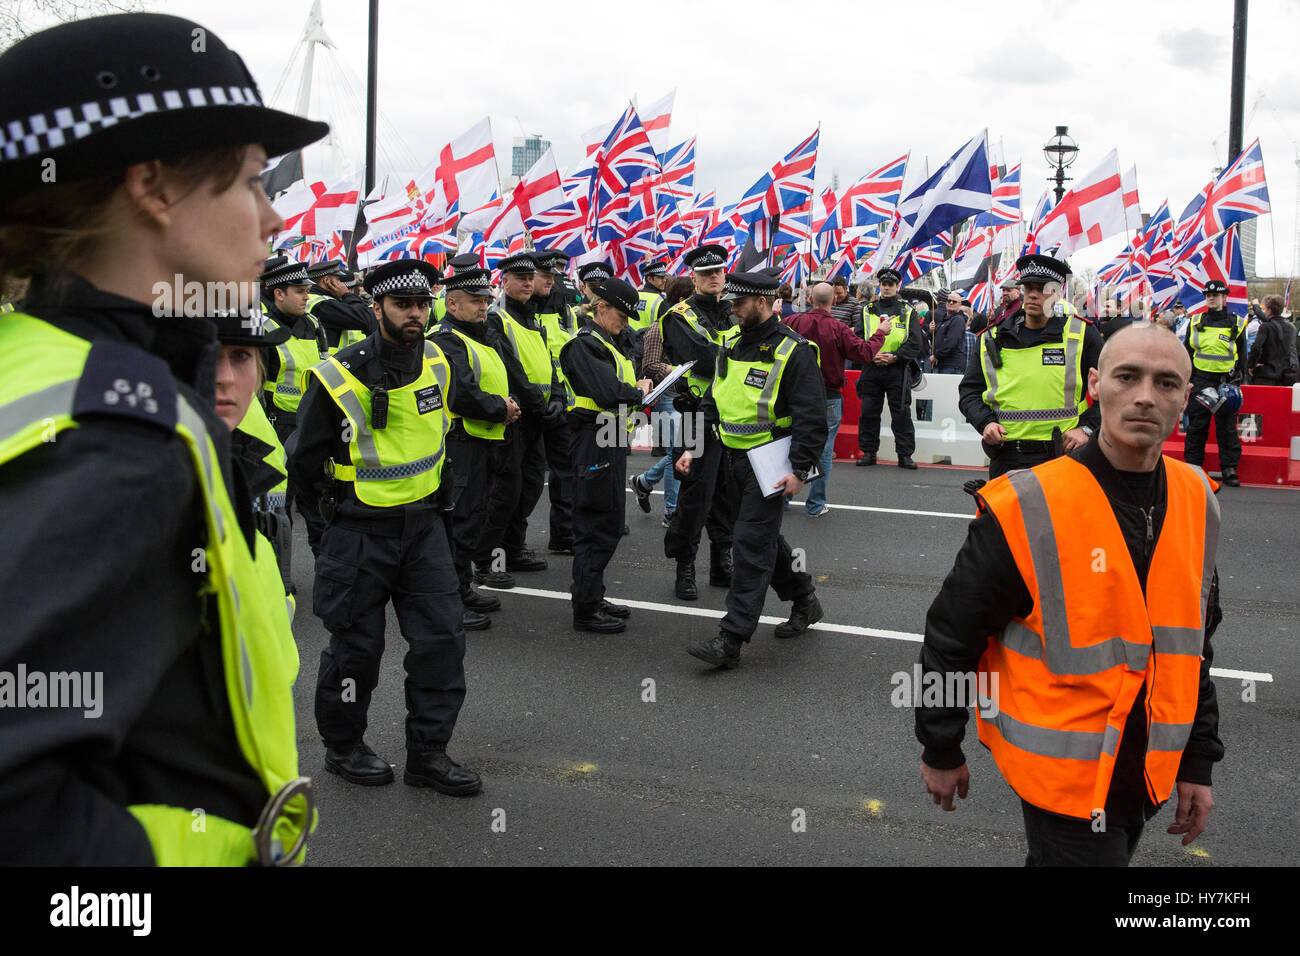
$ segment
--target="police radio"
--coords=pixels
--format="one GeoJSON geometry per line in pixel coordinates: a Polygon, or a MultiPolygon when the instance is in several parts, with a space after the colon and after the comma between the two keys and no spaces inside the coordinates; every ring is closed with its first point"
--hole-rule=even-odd
{"type": "Polygon", "coordinates": [[[376,386],[372,391],[371,416],[371,429],[380,430],[386,428],[389,400],[388,390],[382,386],[376,386]]]}

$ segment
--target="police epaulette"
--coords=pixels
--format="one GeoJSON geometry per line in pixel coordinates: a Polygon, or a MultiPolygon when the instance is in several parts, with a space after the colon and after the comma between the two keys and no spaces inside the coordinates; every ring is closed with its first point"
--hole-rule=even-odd
{"type": "Polygon", "coordinates": [[[120,342],[100,340],[92,343],[73,401],[72,416],[79,419],[87,415],[104,414],[132,418],[174,432],[178,419],[177,384],[166,361],[137,347],[120,342]]]}

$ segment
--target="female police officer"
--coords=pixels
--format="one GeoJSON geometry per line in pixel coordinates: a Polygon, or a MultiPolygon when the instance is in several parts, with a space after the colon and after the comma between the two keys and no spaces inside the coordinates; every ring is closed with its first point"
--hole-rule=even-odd
{"type": "Polygon", "coordinates": [[[252,512],[242,480],[230,466],[228,429],[212,408],[217,344],[201,290],[236,291],[241,309],[252,305],[268,237],[283,226],[259,186],[264,160],[322,138],[328,126],[264,108],[254,81],[240,58],[209,32],[188,20],[162,15],[128,14],[67,23],[27,38],[0,55],[0,275],[31,275],[30,291],[18,311],[0,318],[0,351],[8,365],[0,383],[0,513],[6,516],[6,541],[0,552],[0,701],[12,706],[0,745],[0,862],[67,864],[242,864],[295,862],[311,813],[304,780],[298,779],[284,601],[268,599],[249,547],[252,512]]]}

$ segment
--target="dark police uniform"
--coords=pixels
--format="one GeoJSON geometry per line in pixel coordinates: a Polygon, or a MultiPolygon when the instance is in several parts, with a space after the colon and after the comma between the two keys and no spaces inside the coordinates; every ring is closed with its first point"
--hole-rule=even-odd
{"type": "MultiPolygon", "coordinates": [[[[880,438],[881,417],[884,404],[888,401],[899,467],[915,468],[911,457],[915,450],[915,435],[910,402],[910,364],[921,357],[923,338],[914,310],[898,296],[878,299],[872,306],[864,306],[860,319],[855,324],[855,331],[865,340],[873,335],[881,318],[889,316],[893,325],[880,352],[894,352],[897,361],[888,365],[869,365],[861,369],[856,389],[861,401],[858,440],[863,456],[856,464],[861,465],[875,464],[880,438]]],[[[890,268],[879,272],[880,279],[889,277],[899,281],[900,275],[890,268]]]]}
{"type": "MultiPolygon", "coordinates": [[[[527,385],[527,379],[514,353],[485,322],[462,321],[448,312],[433,339],[449,362],[453,385],[449,407],[453,419],[448,435],[448,453],[454,477],[454,507],[452,519],[453,552],[468,629],[481,629],[491,622],[481,613],[500,609],[499,598],[472,590],[472,557],[478,552],[494,484],[509,460],[505,421],[507,416],[506,398],[527,385]]],[[[487,270],[464,270],[446,279],[447,292],[458,290],[486,298],[493,297],[487,270]]],[[[489,582],[496,586],[513,586],[513,580],[504,575],[489,582]]]]}
{"type": "MultiPolygon", "coordinates": [[[[214,382],[219,350],[212,323],[202,318],[156,315],[152,305],[100,290],[74,273],[43,262],[31,279],[22,308],[0,316],[0,341],[7,365],[0,382],[0,511],[6,523],[0,557],[0,672],[29,674],[6,689],[27,695],[34,674],[74,673],[99,686],[95,701],[73,697],[69,706],[16,706],[7,693],[0,741],[0,865],[242,865],[274,862],[251,832],[271,795],[299,782],[291,686],[298,662],[274,559],[261,562],[248,489],[230,459],[230,432],[215,412],[214,382]]],[[[10,133],[43,124],[47,134],[19,135],[0,155],[0,208],[22,197],[41,215],[42,171],[56,162],[60,185],[115,173],[166,154],[179,142],[198,152],[260,142],[279,156],[325,136],[329,127],[265,108],[243,61],[208,30],[203,58],[189,52],[195,23],[173,16],[130,14],[68,22],[25,38],[0,54],[0,126],[10,133]],[[173,89],[234,91],[242,105],[229,109],[200,96],[133,113],[135,104],[159,93],[158,75],[173,89]],[[56,140],[55,112],[115,117],[56,140]]],[[[281,859],[299,856],[286,841],[281,859]]]]}
{"type": "MultiPolygon", "coordinates": [[[[1236,412],[1226,406],[1213,413],[1196,399],[1196,395],[1203,387],[1216,389],[1223,384],[1241,384],[1245,379],[1247,344],[1244,319],[1224,309],[1213,312],[1207,311],[1191,319],[1185,343],[1193,365],[1191,381],[1192,391],[1186,410],[1188,420],[1184,459],[1189,464],[1203,466],[1211,418],[1214,420],[1221,467],[1224,483],[1238,485],[1237,469],[1241,456],[1241,445],[1237,430],[1236,412]]],[[[1228,293],[1227,285],[1219,280],[1210,280],[1203,291],[1228,293]]]]}
{"type": "MultiPolygon", "coordinates": [[[[564,392],[557,379],[544,332],[538,324],[532,301],[519,302],[503,295],[490,309],[486,321],[496,334],[510,345],[528,377],[529,386],[516,396],[524,415],[507,429],[507,442],[512,458],[495,485],[480,550],[474,559],[482,571],[528,572],[546,570],[547,563],[525,547],[528,519],[541,496],[545,480],[547,460],[543,434],[544,424],[564,419],[564,392]],[[504,551],[505,568],[498,568],[493,561],[497,547],[504,551]]],[[[500,260],[501,272],[535,273],[537,263],[532,253],[520,253],[500,260]]]]}
{"type": "MultiPolygon", "coordinates": [[[[316,692],[316,721],[327,749],[326,768],[352,782],[367,785],[392,782],[392,770],[364,744],[369,700],[377,683],[384,642],[386,605],[392,601],[409,650],[405,658],[407,784],[432,786],[444,794],[465,795],[482,789],[478,775],[456,765],[445,753],[465,695],[463,610],[443,516],[452,483],[442,480],[448,414],[449,367],[436,345],[421,338],[411,348],[388,340],[380,331],[316,367],[301,409],[299,442],[289,466],[304,492],[329,520],[317,559],[314,608],[332,637],[322,654],[316,692]]],[[[402,260],[375,268],[365,280],[367,290],[381,303],[384,296],[429,298],[437,270],[420,261],[402,260]]]]}
{"type": "MultiPolygon", "coordinates": [[[[664,555],[676,561],[675,595],[680,599],[695,600],[698,595],[695,579],[695,560],[702,531],[707,528],[710,539],[710,585],[729,588],[732,577],[732,524],[736,507],[735,493],[726,474],[720,475],[721,447],[706,444],[702,458],[693,462],[689,473],[681,478],[677,506],[664,537],[664,555]]],[[[732,320],[729,303],[715,297],[696,293],[659,315],[665,359],[677,366],[693,360],[696,364],[678,385],[682,414],[690,414],[711,383],[718,354],[739,333],[732,320]]],[[[712,243],[687,252],[684,262],[696,272],[725,268],[726,249],[712,243]]]]}
{"type": "MultiPolygon", "coordinates": [[[[748,455],[749,449],[788,435],[791,439],[789,458],[794,476],[806,481],[821,455],[827,436],[824,390],[816,347],[772,315],[756,326],[741,330],[717,361],[715,375],[701,408],[708,422],[716,423],[722,470],[739,494],[732,539],[733,573],[726,600],[727,612],[715,637],[687,650],[694,656],[723,668],[735,667],[742,647],[756,630],[769,582],[782,600],[795,602],[791,619],[776,628],[777,637],[794,637],[823,615],[811,575],[796,567],[790,547],[780,532],[784,508],[783,495],[759,486],[748,455]]],[[[759,273],[730,275],[726,288],[727,294],[774,296],[779,280],[759,273]]]]}
{"type": "MultiPolygon", "coordinates": [[[[308,310],[324,332],[330,354],[335,354],[340,348],[354,344],[377,330],[377,324],[370,306],[358,293],[350,291],[336,298],[318,285],[313,284],[308,310]]],[[[332,275],[344,282],[354,278],[346,270],[342,262],[337,260],[314,264],[307,269],[308,277],[315,283],[326,276],[332,275]]]]}
{"type": "MultiPolygon", "coordinates": [[[[981,434],[990,423],[1001,423],[1007,434],[1003,445],[982,444],[990,459],[989,478],[995,478],[1011,470],[1032,467],[1063,454],[1059,435],[1080,426],[1090,437],[1100,427],[1100,407],[1086,404],[1088,371],[1096,367],[1104,340],[1097,328],[1077,315],[1050,315],[1043,329],[1028,328],[1023,307],[982,333],[959,387],[959,407],[967,421],[981,434]]],[[[1065,283],[1070,270],[1064,262],[1043,255],[1026,255],[1016,261],[1021,283],[1065,283]]]]}
{"type": "MultiPolygon", "coordinates": [[[[574,476],[574,552],[571,591],[575,629],[606,633],[624,630],[629,609],[606,602],[603,575],[621,537],[625,516],[626,461],[628,452],[628,419],[644,399],[631,362],[615,347],[614,338],[594,321],[585,324],[561,352],[561,364],[572,393],[567,415],[573,433],[572,468],[574,476]]],[[[595,293],[627,317],[636,312],[636,292],[628,283],[612,278],[603,281],[595,293]]]]}
{"type": "MultiPolygon", "coordinates": [[[[572,553],[572,507],[571,432],[565,416],[553,416],[542,421],[542,431],[547,467],[547,486],[550,504],[548,550],[555,553],[572,553]]],[[[534,297],[536,320],[543,332],[556,369],[556,379],[562,388],[565,380],[559,366],[559,353],[575,332],[572,314],[562,282],[570,258],[562,252],[547,250],[534,253],[539,269],[548,269],[555,280],[550,293],[544,297],[534,297]]]]}

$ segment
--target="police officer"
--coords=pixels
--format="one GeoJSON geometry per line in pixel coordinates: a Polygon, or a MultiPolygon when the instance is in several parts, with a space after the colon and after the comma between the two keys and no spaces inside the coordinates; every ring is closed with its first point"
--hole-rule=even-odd
{"type": "Polygon", "coordinates": [[[0,742],[0,865],[242,865],[300,860],[299,839],[311,825],[297,761],[292,690],[294,650],[282,585],[273,565],[259,562],[250,498],[240,470],[231,467],[229,428],[214,409],[214,376],[219,350],[212,323],[203,317],[217,302],[194,308],[175,277],[240,286],[240,308],[256,305],[253,288],[268,239],[284,226],[257,183],[267,157],[301,148],[327,134],[328,126],[266,108],[245,63],[213,33],[182,17],[124,14],[68,22],[22,39],[0,54],[0,129],[23,132],[0,151],[0,287],[14,273],[32,277],[20,309],[0,315],[0,511],[6,523],[0,557],[0,671],[86,675],[80,706],[5,707],[0,742]],[[97,225],[74,249],[61,240],[97,225]],[[158,285],[175,291],[169,305],[159,301],[158,285]],[[191,52],[199,33],[206,44],[202,57],[191,52]],[[270,824],[253,833],[263,812],[270,824]]]}
{"type": "Polygon", "coordinates": [[[354,291],[350,291],[345,282],[352,277],[340,259],[311,264],[307,269],[308,277],[313,284],[310,290],[307,310],[323,329],[330,353],[334,354],[341,348],[359,341],[377,329],[371,307],[354,291]]]}
{"type": "Polygon", "coordinates": [[[576,311],[575,321],[580,325],[590,321],[593,315],[594,303],[597,297],[595,291],[599,284],[605,280],[613,277],[613,268],[608,262],[591,262],[579,267],[577,273],[584,302],[576,311]]]}
{"type": "Polygon", "coordinates": [[[879,296],[873,304],[863,307],[860,319],[855,324],[855,330],[862,339],[870,339],[883,317],[890,316],[892,324],[881,351],[873,360],[873,364],[861,370],[856,388],[861,401],[858,442],[863,455],[856,463],[858,467],[876,465],[880,439],[881,415],[884,404],[888,401],[899,467],[911,470],[917,467],[911,456],[915,449],[915,438],[910,399],[912,363],[918,361],[923,349],[923,336],[914,310],[899,297],[900,272],[887,267],[878,272],[879,296]]]}
{"type": "Polygon", "coordinates": [[[529,386],[516,395],[522,410],[521,418],[507,429],[507,439],[513,458],[512,467],[495,486],[480,552],[475,558],[480,576],[494,572],[533,572],[546,570],[547,562],[525,547],[528,518],[539,500],[545,480],[547,460],[543,434],[544,426],[563,420],[565,403],[563,388],[559,386],[545,334],[537,322],[532,298],[537,268],[533,252],[522,252],[503,258],[498,265],[502,274],[502,296],[490,307],[486,321],[493,331],[510,345],[527,376],[529,386]],[[504,556],[504,567],[495,559],[504,556]]]}
{"type": "MultiPolygon", "coordinates": [[[[695,293],[659,315],[659,323],[665,358],[675,365],[696,362],[679,387],[684,439],[687,443],[697,441],[701,428],[688,428],[700,400],[711,382],[717,357],[739,331],[732,321],[729,303],[719,299],[725,283],[726,249],[710,243],[685,253],[684,262],[691,269],[695,293]]],[[[664,538],[665,556],[676,561],[675,595],[681,600],[696,600],[695,560],[702,530],[707,527],[710,539],[710,586],[730,587],[732,579],[731,525],[735,511],[734,494],[725,475],[719,481],[720,445],[705,446],[703,456],[694,464],[680,485],[678,505],[664,538]]]]}
{"type": "MultiPolygon", "coordinates": [[[[553,553],[573,554],[571,450],[571,433],[566,419],[561,416],[543,422],[542,435],[547,467],[547,486],[550,500],[548,550],[553,553]]],[[[563,253],[553,249],[534,252],[537,268],[534,283],[533,301],[538,325],[543,331],[555,368],[556,380],[562,390],[564,381],[559,365],[559,353],[574,333],[571,313],[564,291],[557,281],[565,275],[569,258],[563,253]]]]}
{"type": "Polygon", "coordinates": [[[1100,422],[1100,409],[1084,402],[1089,371],[1096,367],[1104,341],[1098,329],[1074,313],[1067,316],[1059,296],[1069,274],[1067,263],[1045,255],[1024,255],[1017,260],[1022,308],[981,334],[959,388],[959,406],[966,420],[982,435],[984,451],[990,457],[990,480],[1014,469],[1031,467],[1083,446],[1095,432],[1100,422]]]}
{"type": "Polygon", "coordinates": [[[1244,382],[1247,353],[1245,319],[1226,310],[1228,287],[1222,280],[1207,281],[1204,291],[1206,310],[1191,320],[1185,343],[1193,364],[1192,383],[1192,401],[1188,402],[1186,412],[1188,421],[1184,460],[1189,464],[1203,466],[1210,422],[1214,418],[1223,484],[1240,486],[1237,469],[1241,456],[1241,446],[1236,423],[1236,409],[1229,404],[1219,405],[1214,412],[1201,401],[1204,388],[1216,393],[1221,385],[1244,382]]]}
{"type": "MultiPolygon", "coordinates": [[[[771,309],[780,280],[759,272],[729,275],[725,288],[741,331],[718,357],[715,374],[701,407],[707,421],[715,423],[722,448],[721,469],[738,490],[738,511],[734,520],[732,582],[726,598],[727,611],[715,636],[687,649],[691,655],[723,669],[736,666],[742,648],[756,630],[769,582],[782,600],[794,602],[790,619],[775,628],[777,638],[796,637],[823,616],[811,575],[796,568],[790,547],[780,532],[785,497],[799,494],[821,455],[827,436],[824,391],[816,347],[781,322],[771,309]],[[791,469],[772,488],[760,487],[748,456],[748,450],[788,435],[791,440],[789,454],[791,469]]],[[[696,463],[689,449],[679,459],[677,469],[688,476],[696,463]]]]}
{"type": "MultiPolygon", "coordinates": [[[[425,333],[425,337],[431,337],[439,331],[441,324],[447,313],[446,302],[446,290],[444,284],[437,287],[442,292],[434,298],[429,321],[425,333]]],[[[464,272],[481,268],[479,255],[475,253],[463,253],[448,259],[447,264],[454,275],[464,272]]]]}
{"type": "MultiPolygon", "coordinates": [[[[511,393],[527,386],[527,378],[513,351],[485,322],[488,306],[494,296],[486,269],[465,269],[445,279],[447,314],[433,339],[450,364],[453,389],[449,405],[452,421],[448,436],[448,452],[454,475],[455,501],[452,519],[453,553],[465,615],[463,621],[466,630],[483,629],[491,624],[485,612],[497,611],[501,605],[498,597],[475,591],[472,586],[472,557],[478,550],[494,482],[501,479],[498,472],[510,466],[505,429],[519,419],[521,409],[511,393]]],[[[494,579],[494,587],[513,586],[513,578],[494,579]]]]}
{"type": "Polygon", "coordinates": [[[667,269],[669,261],[665,258],[659,258],[647,265],[642,272],[644,283],[638,294],[638,311],[630,325],[639,335],[653,323],[657,323],[665,304],[664,290],[668,280],[667,269]]]}
{"type": "Polygon", "coordinates": [[[325,768],[358,785],[379,785],[393,782],[392,768],[364,743],[368,706],[377,681],[384,644],[386,606],[391,599],[410,652],[405,656],[407,717],[405,783],[461,797],[481,790],[479,775],[456,764],[446,753],[465,694],[463,609],[443,517],[453,482],[443,479],[451,370],[438,347],[422,337],[438,270],[419,260],[401,260],[378,266],[365,279],[380,330],[314,367],[302,407],[297,449],[290,456],[290,474],[328,520],[316,566],[314,610],[332,637],[320,660],[315,705],[317,727],[326,746],[325,768]]]}
{"type": "Polygon", "coordinates": [[[621,279],[607,278],[594,288],[593,315],[561,352],[561,366],[573,392],[567,415],[573,434],[574,510],[574,552],[571,589],[574,629],[606,633],[624,631],[631,609],[605,601],[603,574],[619,542],[625,520],[625,491],[629,418],[653,387],[649,380],[636,381],[633,364],[614,346],[614,340],[637,309],[636,289],[621,279]]]}

